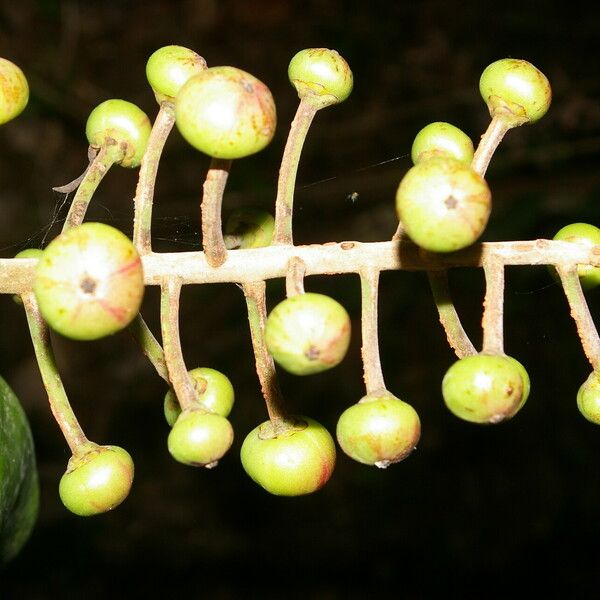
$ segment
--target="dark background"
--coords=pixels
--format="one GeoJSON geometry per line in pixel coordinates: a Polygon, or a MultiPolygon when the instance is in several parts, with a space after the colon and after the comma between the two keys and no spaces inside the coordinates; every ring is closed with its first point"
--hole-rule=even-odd
{"type": "MultiPolygon", "coordinates": [[[[55,336],[55,349],[65,385],[89,438],[126,447],[135,459],[137,476],[129,499],[113,513],[83,520],[63,509],[56,489],[70,454],[48,410],[21,307],[5,296],[0,311],[0,370],[22,400],[31,419],[40,468],[42,500],[39,522],[25,550],[1,575],[0,598],[125,598],[131,593],[216,598],[504,597],[526,581],[540,594],[553,589],[574,599],[596,591],[600,521],[600,429],[586,422],[576,410],[575,392],[590,372],[561,290],[542,266],[508,269],[506,300],[506,350],[527,365],[532,381],[531,398],[515,420],[492,428],[461,423],[443,407],[439,382],[454,358],[445,341],[423,274],[388,272],[381,277],[381,358],[388,388],[418,409],[424,430],[418,450],[404,462],[382,471],[356,464],[340,453],[334,476],[319,494],[293,499],[271,497],[247,478],[238,460],[240,444],[247,432],[266,417],[254,369],[242,293],[233,284],[185,288],[182,298],[182,341],[188,366],[210,366],[227,372],[236,389],[234,448],[214,471],[200,471],[174,463],[166,449],[167,426],[161,413],[165,387],[127,333],[84,345],[55,336]]],[[[597,65],[599,10],[561,2],[503,3],[431,0],[415,3],[272,0],[104,2],[22,0],[0,3],[0,55],[19,63],[29,79],[32,98],[23,116],[0,129],[0,256],[9,257],[27,246],[41,247],[59,233],[68,206],[51,188],[76,178],[86,163],[85,119],[95,105],[110,97],[128,98],[153,116],[157,108],[144,75],[146,59],[158,47],[175,42],[195,49],[212,65],[231,64],[251,72],[270,86],[278,106],[279,132],[267,151],[234,164],[224,206],[273,205],[278,164],[297,100],[285,74],[292,54],[305,47],[336,47],[350,63],[355,76],[354,94],[342,105],[319,112],[309,134],[299,173],[294,235],[297,243],[389,240],[395,229],[394,192],[409,163],[411,139],[428,122],[445,119],[463,128],[476,142],[489,118],[478,92],[479,74],[488,63],[507,56],[528,59],[546,73],[555,90],[552,108],[539,123],[509,133],[487,172],[495,204],[485,240],[548,238],[569,221],[600,222],[600,90],[597,65]]],[[[356,332],[347,360],[333,371],[301,380],[282,373],[281,382],[291,411],[312,416],[334,431],[339,414],[363,395],[359,347],[359,289],[357,277],[308,278],[307,289],[333,294],[352,314],[356,332]]],[[[159,171],[153,231],[155,251],[198,249],[198,204],[208,161],[173,133],[159,171]]],[[[136,172],[115,167],[99,188],[88,216],[131,232],[136,172]]],[[[482,273],[458,269],[451,277],[457,305],[477,345],[480,340],[482,273]]],[[[143,314],[155,332],[159,330],[157,289],[148,289],[143,314]]],[[[270,282],[270,306],[283,297],[282,281],[270,282]]],[[[588,296],[594,315],[600,307],[597,290],[588,296]]]]}

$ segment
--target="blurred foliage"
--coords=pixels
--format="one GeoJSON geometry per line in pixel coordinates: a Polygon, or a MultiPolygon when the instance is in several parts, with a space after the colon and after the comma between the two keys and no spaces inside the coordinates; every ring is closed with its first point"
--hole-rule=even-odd
{"type": "MultiPolygon", "coordinates": [[[[89,520],[71,516],[60,504],[56,487],[69,453],[48,410],[21,307],[2,297],[0,355],[3,373],[21,397],[32,420],[42,483],[40,523],[23,553],[2,576],[0,594],[21,599],[125,597],[130,592],[221,598],[366,598],[389,592],[400,598],[506,596],[520,579],[533,580],[538,592],[569,590],[569,598],[594,592],[600,496],[600,432],[578,415],[574,395],[589,372],[560,288],[541,267],[508,269],[506,300],[506,349],[527,366],[533,383],[529,403],[513,421],[496,427],[478,427],[457,421],[442,405],[439,382],[454,358],[444,339],[423,273],[387,273],[382,276],[380,301],[382,362],[389,390],[415,406],[423,421],[423,435],[418,451],[403,463],[382,472],[353,463],[342,454],[331,482],[312,498],[272,498],[245,477],[237,458],[244,435],[266,417],[256,378],[241,291],[232,285],[187,287],[182,294],[182,339],[188,367],[209,366],[226,371],[238,391],[232,418],[237,437],[230,455],[213,471],[199,471],[173,463],[166,450],[167,428],[161,411],[165,387],[125,333],[86,345],[55,337],[57,359],[75,408],[92,440],[125,446],[136,460],[136,478],[131,496],[116,512],[89,520]]],[[[290,57],[302,47],[324,46],[339,49],[353,68],[356,89],[346,103],[317,115],[300,165],[294,233],[297,243],[389,239],[395,230],[394,192],[408,166],[412,137],[428,121],[450,120],[477,140],[489,119],[476,85],[486,64],[504,56],[525,57],[546,73],[554,88],[553,106],[542,122],[508,133],[488,173],[495,206],[486,240],[548,238],[570,220],[600,222],[600,109],[597,65],[598,7],[547,1],[510,5],[469,1],[458,4],[435,0],[411,3],[274,0],[95,1],[22,0],[0,4],[0,54],[22,65],[31,85],[31,104],[20,119],[0,129],[0,255],[11,256],[26,246],[42,246],[58,232],[69,201],[50,188],[76,178],[86,164],[85,121],[93,106],[112,96],[136,102],[151,116],[157,110],[144,76],[146,58],[158,47],[175,42],[196,49],[211,65],[232,64],[253,73],[270,86],[278,106],[279,130],[272,145],[259,155],[234,163],[223,212],[244,204],[272,207],[280,155],[297,100],[285,74],[290,57]]],[[[282,373],[282,386],[292,409],[312,416],[334,431],[337,415],[362,396],[358,278],[349,277],[308,278],[307,289],[332,294],[350,310],[356,330],[348,358],[332,372],[300,380],[282,373]]],[[[175,132],[164,153],[158,180],[153,231],[156,251],[198,249],[198,204],[208,159],[191,150],[175,132]]],[[[97,192],[89,218],[106,221],[130,233],[136,172],[120,169],[110,173],[97,192]]],[[[483,285],[481,272],[457,270],[450,278],[465,325],[478,343],[483,285]]],[[[158,333],[158,291],[149,288],[142,313],[158,333]]],[[[271,306],[284,296],[282,282],[269,282],[271,306]]],[[[589,297],[593,315],[600,306],[597,292],[589,297]]]]}

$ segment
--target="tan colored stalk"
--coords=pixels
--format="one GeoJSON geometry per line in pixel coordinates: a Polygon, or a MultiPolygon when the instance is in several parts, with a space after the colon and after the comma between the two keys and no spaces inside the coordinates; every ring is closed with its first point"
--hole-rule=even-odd
{"type": "Polygon", "coordinates": [[[232,161],[213,158],[204,184],[201,212],[203,247],[207,262],[212,267],[219,267],[227,260],[227,250],[224,242],[222,230],[222,200],[232,161]]]}
{"type": "Polygon", "coordinates": [[[134,201],[134,214],[133,241],[140,255],[151,253],[151,230],[152,212],[155,184],[160,160],[165,143],[175,123],[175,111],[173,102],[163,101],[161,105],[150,134],[147,147],[141,162],[138,181],[134,201]]]}
{"type": "Polygon", "coordinates": [[[362,345],[361,351],[365,383],[367,395],[380,396],[387,392],[381,366],[378,336],[378,295],[379,271],[375,269],[366,269],[360,273],[361,287],[361,323],[362,345]]]}

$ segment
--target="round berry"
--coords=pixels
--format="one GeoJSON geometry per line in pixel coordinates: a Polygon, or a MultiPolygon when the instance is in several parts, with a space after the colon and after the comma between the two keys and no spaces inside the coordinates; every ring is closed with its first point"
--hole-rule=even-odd
{"type": "Polygon", "coordinates": [[[264,84],[253,76],[237,68],[227,66],[210,68],[189,79],[176,96],[176,123],[183,137],[195,148],[215,158],[228,159],[242,158],[262,150],[272,139],[275,131],[276,121],[275,105],[270,90],[264,84]]]}
{"type": "Polygon", "coordinates": [[[411,151],[411,157],[414,164],[416,164],[437,156],[449,156],[465,163],[470,164],[473,158],[474,152],[473,144],[470,138],[461,130],[450,123],[442,122],[435,122],[427,125],[419,131],[414,140],[411,151]]]}
{"type": "MultiPolygon", "coordinates": [[[[206,411],[226,417],[230,414],[234,401],[234,389],[229,379],[222,373],[214,369],[204,367],[194,369],[189,372],[201,406],[206,411]]],[[[164,405],[165,418],[172,428],[181,411],[179,403],[172,388],[165,396],[164,405]]]]}
{"type": "Polygon", "coordinates": [[[165,396],[163,404],[164,415],[166,420],[169,427],[173,427],[178,418],[182,411],[178,400],[174,392],[171,388],[165,396]]]}
{"type": "Polygon", "coordinates": [[[525,384],[522,374],[522,368],[507,356],[479,354],[465,357],[455,362],[445,374],[442,384],[442,393],[448,409],[459,418],[475,423],[497,423],[510,418],[519,410],[523,403],[525,384]]]}
{"type": "Polygon", "coordinates": [[[274,218],[270,212],[261,209],[249,207],[245,207],[236,210],[230,215],[226,222],[224,239],[227,247],[231,249],[241,249],[265,247],[270,245],[273,237],[274,229],[274,218]]]}
{"type": "Polygon", "coordinates": [[[414,450],[420,437],[421,427],[418,415],[412,406],[388,393],[374,396],[367,395],[357,403],[344,411],[338,421],[336,433],[338,442],[345,453],[358,462],[383,468],[402,460],[414,450]]]}
{"type": "MultiPolygon", "coordinates": [[[[553,239],[556,240],[568,241],[582,244],[589,247],[600,244],[600,228],[588,223],[572,223],[564,227],[557,232],[553,239]]],[[[581,284],[584,289],[590,289],[595,287],[600,284],[600,267],[595,267],[592,265],[586,265],[582,264],[577,266],[577,271],[581,284]]],[[[555,270],[552,266],[551,271],[555,276],[555,270]]]]}
{"type": "Polygon", "coordinates": [[[1,125],[15,118],[23,111],[27,104],[29,99],[29,89],[27,80],[21,69],[17,65],[6,59],[0,57],[0,125],[1,125]]]}
{"type": "Polygon", "coordinates": [[[450,252],[459,250],[473,244],[482,234],[487,224],[491,209],[491,193],[485,180],[468,165],[458,160],[448,157],[438,157],[420,162],[411,168],[401,181],[396,194],[396,205],[398,216],[410,238],[418,245],[427,250],[434,252],[450,252]]]}
{"type": "Polygon", "coordinates": [[[539,120],[547,111],[550,105],[552,96],[551,87],[546,76],[530,63],[524,60],[505,58],[497,61],[489,65],[483,72],[480,79],[480,92],[489,109],[492,117],[501,116],[512,127],[539,120]]]}
{"type": "Polygon", "coordinates": [[[218,461],[222,458],[232,445],[234,434],[231,424],[226,418],[220,415],[206,412],[202,409],[184,410],[177,419],[168,436],[168,450],[174,459],[186,465],[211,468],[217,465],[218,461]]]}
{"type": "Polygon", "coordinates": [[[86,125],[86,134],[89,144],[95,147],[102,147],[108,144],[117,144],[122,154],[119,164],[124,167],[135,167],[139,166],[146,149],[151,130],[151,124],[146,114],[134,104],[124,100],[116,99],[111,99],[103,102],[93,109],[88,118],[86,125]]]}
{"type": "Polygon", "coordinates": [[[523,381],[523,387],[522,398],[519,406],[516,412],[518,412],[524,405],[529,397],[531,386],[530,378],[528,373],[522,363],[521,363],[513,357],[507,355],[504,357],[510,360],[518,369],[523,381]]]}
{"type": "Polygon", "coordinates": [[[141,260],[132,242],[120,231],[106,224],[87,222],[60,235],[49,244],[39,259],[34,280],[34,292],[43,316],[51,327],[66,337],[81,340],[93,340],[112,334],[126,327],[138,313],[144,293],[144,280],[141,260]]]}
{"type": "Polygon", "coordinates": [[[580,412],[586,419],[592,423],[600,425],[600,373],[597,371],[593,371],[579,389],[577,395],[577,406],[580,412]]]}
{"type": "Polygon", "coordinates": [[[207,68],[205,59],[192,50],[178,45],[170,45],[159,48],[151,55],[146,64],[146,76],[154,92],[158,102],[167,101],[173,101],[181,88],[187,81],[191,77],[198,74],[207,68]]]}
{"type": "Polygon", "coordinates": [[[304,293],[284,299],[272,310],[267,319],[265,327],[265,340],[268,350],[278,364],[291,373],[298,375],[308,375],[324,371],[338,365],[344,357],[349,346],[351,327],[350,318],[344,307],[335,300],[326,295],[314,293],[304,293]]]}
{"type": "Polygon", "coordinates": [[[80,516],[90,516],[106,512],[114,508],[124,501],[130,491],[134,475],[134,466],[131,456],[122,448],[115,446],[99,446],[95,444],[86,445],[86,449],[80,453],[74,454],[69,461],[67,469],[60,481],[59,488],[60,498],[67,509],[80,516]]]}
{"type": "Polygon", "coordinates": [[[329,433],[322,425],[307,417],[298,417],[293,419],[293,426],[276,435],[271,421],[263,423],[248,434],[241,447],[241,462],[246,473],[257,483],[272,494],[282,496],[297,496],[312,493],[324,486],[332,474],[335,464],[336,454],[334,441],[329,433]]]}
{"type": "Polygon", "coordinates": [[[288,68],[288,74],[290,81],[297,91],[300,98],[306,98],[316,103],[319,108],[342,102],[350,95],[353,87],[353,75],[347,62],[337,51],[324,48],[311,48],[299,51],[292,59],[288,68]]]}
{"type": "Polygon", "coordinates": [[[39,259],[43,253],[43,249],[33,248],[28,248],[23,250],[16,254],[14,258],[26,258],[39,259]]]}

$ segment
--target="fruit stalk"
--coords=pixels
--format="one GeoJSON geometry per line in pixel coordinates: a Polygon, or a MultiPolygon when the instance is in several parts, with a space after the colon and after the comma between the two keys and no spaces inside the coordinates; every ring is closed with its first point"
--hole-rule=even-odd
{"type": "Polygon", "coordinates": [[[438,313],[440,322],[444,329],[449,344],[459,359],[469,355],[475,354],[476,350],[464,329],[461,323],[450,294],[448,275],[447,269],[440,271],[428,271],[427,273],[430,286],[438,313]]]}
{"type": "Polygon", "coordinates": [[[141,162],[139,176],[134,199],[134,212],[133,241],[140,255],[151,253],[151,230],[152,208],[156,177],[163,148],[175,122],[175,111],[174,104],[169,101],[164,101],[160,104],[160,108],[150,134],[147,147],[141,162]]]}
{"type": "Polygon", "coordinates": [[[142,317],[139,313],[129,326],[129,330],[138,342],[144,354],[150,361],[160,377],[168,383],[170,383],[169,376],[164,354],[162,347],[142,317]]]}
{"type": "Polygon", "coordinates": [[[504,354],[503,333],[503,312],[504,290],[504,267],[502,263],[493,257],[487,257],[484,261],[483,265],[486,284],[486,291],[484,301],[484,308],[482,320],[483,338],[482,349],[484,353],[495,354],[504,354]]]}
{"type": "Polygon", "coordinates": [[[207,261],[212,267],[218,267],[224,263],[227,257],[227,251],[223,238],[221,216],[222,199],[231,166],[231,160],[225,159],[212,158],[211,162],[203,188],[203,198],[201,206],[201,213],[203,245],[207,261]]]}
{"type": "Polygon", "coordinates": [[[193,408],[197,401],[196,393],[192,381],[185,364],[181,347],[179,328],[179,304],[182,281],[176,277],[169,277],[164,280],[161,286],[161,328],[165,360],[167,368],[169,380],[183,411],[184,409],[193,408]]]}
{"type": "Polygon", "coordinates": [[[55,360],[54,354],[51,346],[48,327],[41,315],[35,296],[32,291],[21,295],[26,314],[27,320],[36,357],[43,383],[47,393],[51,411],[73,455],[85,445],[89,443],[75,415],[67,397],[55,360]]]}
{"type": "Polygon", "coordinates": [[[378,285],[380,272],[376,269],[366,269],[360,272],[361,290],[361,326],[362,344],[361,353],[362,357],[365,383],[367,395],[376,395],[384,393],[386,389],[381,366],[378,337],[378,285]]]}
{"type": "Polygon", "coordinates": [[[84,175],[74,197],[65,220],[62,231],[64,232],[79,225],[83,222],[88,207],[92,197],[98,186],[112,165],[122,159],[122,150],[114,143],[108,143],[101,147],[89,166],[84,175]]]}
{"type": "Polygon", "coordinates": [[[242,288],[246,299],[248,317],[257,373],[269,417],[275,431],[285,427],[286,419],[286,414],[283,407],[283,399],[279,385],[274,362],[266,347],[264,333],[266,318],[266,285],[264,281],[257,281],[243,284],[242,288]]]}
{"type": "Polygon", "coordinates": [[[582,289],[576,266],[566,268],[557,264],[557,271],[561,281],[563,289],[570,307],[571,315],[575,322],[582,345],[584,351],[594,371],[600,371],[600,337],[592,317],[582,289]]]}
{"type": "Polygon", "coordinates": [[[392,237],[392,241],[399,241],[406,237],[405,231],[403,223],[399,221],[398,225],[392,237]]]}
{"type": "Polygon", "coordinates": [[[511,126],[501,114],[493,117],[486,131],[482,136],[475,152],[471,165],[472,168],[483,177],[484,177],[492,157],[496,149],[511,126]]]}
{"type": "Polygon", "coordinates": [[[300,101],[295,117],[292,122],[283,155],[279,173],[275,212],[275,230],[273,244],[286,245],[293,245],[292,222],[294,195],[297,171],[303,146],[309,129],[318,107],[303,97],[300,101]]]}

